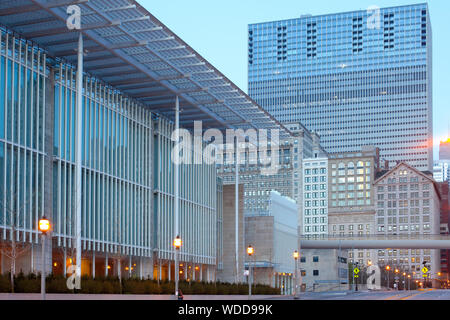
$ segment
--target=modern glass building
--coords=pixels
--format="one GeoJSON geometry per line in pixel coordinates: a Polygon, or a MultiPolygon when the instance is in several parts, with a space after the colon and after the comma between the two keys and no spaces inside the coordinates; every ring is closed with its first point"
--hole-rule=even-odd
{"type": "MultiPolygon", "coordinates": [[[[9,272],[11,259],[2,250],[11,247],[14,239],[18,247],[26,249],[17,259],[16,272],[40,272],[41,238],[37,229],[38,218],[45,216],[51,220],[52,230],[45,268],[57,274],[65,274],[75,258],[77,234],[81,232],[81,272],[92,276],[109,274],[174,279],[175,272],[173,240],[179,234],[184,242],[180,252],[181,279],[214,280],[215,271],[222,266],[222,181],[217,177],[215,164],[210,161],[175,166],[170,157],[175,143],[171,136],[175,126],[175,115],[179,113],[179,123],[182,128],[192,129],[194,120],[202,120],[204,128],[229,129],[280,129],[280,137],[285,138],[291,134],[231,82],[135,1],[123,0],[114,1],[98,0],[77,3],[81,19],[81,29],[69,28],[65,21],[69,18],[67,1],[21,0],[0,2],[0,247],[0,273],[9,272]],[[82,43],[84,50],[77,50],[82,43]]],[[[203,156],[193,153],[192,159],[203,156]]]]}
{"type": "Polygon", "coordinates": [[[382,158],[389,160],[393,166],[398,161],[405,161],[420,170],[432,170],[432,37],[429,10],[427,4],[411,5],[314,16],[307,15],[292,19],[252,24],[248,25],[248,91],[252,98],[282,123],[291,122],[301,122],[310,130],[314,130],[321,136],[321,143],[327,152],[356,152],[364,145],[373,145],[380,148],[382,158]]]}

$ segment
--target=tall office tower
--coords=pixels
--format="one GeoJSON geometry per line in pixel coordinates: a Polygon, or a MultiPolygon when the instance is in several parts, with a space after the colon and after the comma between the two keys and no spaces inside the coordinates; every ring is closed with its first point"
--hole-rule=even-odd
{"type": "Polygon", "coordinates": [[[432,46],[430,16],[427,4],[411,5],[315,16],[303,16],[293,19],[252,24],[248,28],[248,94],[259,104],[281,122],[301,122],[310,130],[314,130],[321,136],[321,143],[327,152],[356,152],[364,145],[373,145],[380,148],[382,158],[390,161],[391,166],[402,160],[420,170],[432,170],[432,46]]]}
{"type": "Polygon", "coordinates": [[[440,141],[439,150],[439,160],[450,160],[450,134],[449,137],[446,141],[440,141]]]}

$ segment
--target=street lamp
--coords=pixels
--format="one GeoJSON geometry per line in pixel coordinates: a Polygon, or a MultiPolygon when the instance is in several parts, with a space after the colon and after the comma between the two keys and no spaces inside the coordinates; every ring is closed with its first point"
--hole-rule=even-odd
{"type": "MultiPolygon", "coordinates": [[[[395,272],[396,276],[399,272],[399,269],[396,268],[394,272],[395,272]]],[[[398,281],[396,284],[396,290],[400,290],[399,289],[398,281]]],[[[397,281],[399,280],[397,279],[394,280],[397,281]]]]}
{"type": "Polygon", "coordinates": [[[41,299],[45,301],[45,290],[46,292],[45,285],[45,245],[47,232],[49,232],[51,228],[51,225],[49,220],[44,216],[38,221],[38,228],[39,230],[42,234],[42,252],[41,259],[42,259],[41,263],[42,267],[41,274],[41,299]]]}
{"type": "Polygon", "coordinates": [[[390,288],[389,275],[390,267],[389,265],[386,266],[387,274],[387,286],[389,290],[390,288]]]}
{"type": "Polygon", "coordinates": [[[252,279],[252,272],[251,257],[254,253],[254,249],[250,244],[247,249],[247,253],[250,258],[249,261],[249,274],[248,278],[249,288],[249,300],[251,297],[251,289],[252,283],[251,285],[252,279]]]}
{"type": "Polygon", "coordinates": [[[294,295],[294,299],[298,299],[298,295],[297,297],[298,291],[298,271],[298,263],[299,253],[296,249],[293,254],[293,255],[295,262],[295,272],[294,274],[295,278],[294,295]]]}
{"type": "Polygon", "coordinates": [[[175,249],[175,296],[178,297],[178,293],[179,271],[179,251],[182,245],[182,241],[179,235],[177,235],[175,239],[173,241],[173,245],[175,249]]]}
{"type": "Polygon", "coordinates": [[[403,272],[404,280],[404,290],[406,290],[407,283],[406,282],[407,275],[406,272],[403,272]]]}
{"type": "Polygon", "coordinates": [[[408,279],[408,290],[410,290],[411,279],[411,275],[409,274],[407,275],[408,279]]]}

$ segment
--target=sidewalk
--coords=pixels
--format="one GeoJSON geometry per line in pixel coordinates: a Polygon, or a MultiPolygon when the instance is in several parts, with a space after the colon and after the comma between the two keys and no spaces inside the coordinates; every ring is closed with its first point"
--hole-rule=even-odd
{"type": "MultiPolygon", "coordinates": [[[[141,294],[143,295],[115,294],[46,294],[46,300],[176,300],[174,295],[149,295],[141,294]]],[[[248,295],[184,295],[184,300],[248,300],[248,295]]],[[[41,295],[37,293],[0,293],[0,300],[41,300],[41,295]]],[[[264,300],[284,296],[264,295],[253,295],[250,300],[264,300]]]]}

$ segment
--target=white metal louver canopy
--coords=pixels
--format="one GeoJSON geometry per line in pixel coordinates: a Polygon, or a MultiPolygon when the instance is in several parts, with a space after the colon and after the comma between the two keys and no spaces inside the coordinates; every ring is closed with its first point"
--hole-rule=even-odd
{"type": "Polygon", "coordinates": [[[0,5],[0,24],[42,47],[52,56],[61,58],[76,65],[76,51],[78,36],[78,31],[66,28],[67,10],[68,5],[78,5],[81,10],[81,31],[84,37],[84,46],[87,53],[84,59],[84,71],[100,79],[147,106],[153,112],[173,119],[175,96],[179,96],[182,111],[180,115],[180,126],[191,128],[194,120],[202,120],[204,128],[216,128],[222,130],[228,128],[280,130],[280,139],[287,139],[291,133],[240,89],[134,0],[1,0],[0,5]]]}

